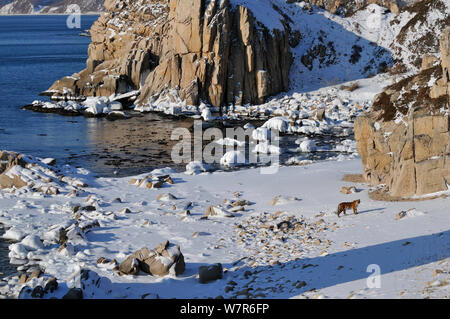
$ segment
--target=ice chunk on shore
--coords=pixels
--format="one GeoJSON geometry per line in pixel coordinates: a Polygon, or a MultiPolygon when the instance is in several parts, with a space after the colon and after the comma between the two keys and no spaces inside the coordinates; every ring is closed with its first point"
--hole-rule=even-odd
{"type": "Polygon", "coordinates": [[[238,140],[226,137],[227,138],[222,138],[216,141],[216,143],[220,145],[231,146],[237,146],[241,147],[245,146],[245,142],[243,141],[238,141],[238,140]]]}
{"type": "Polygon", "coordinates": [[[88,97],[83,103],[85,107],[86,107],[85,112],[95,115],[103,114],[106,109],[107,109],[107,105],[105,100],[104,98],[88,97]]]}
{"type": "Polygon", "coordinates": [[[299,147],[302,152],[312,152],[316,151],[317,148],[315,142],[311,140],[306,140],[302,142],[301,142],[299,147]]]}
{"type": "Polygon", "coordinates": [[[24,259],[28,258],[27,257],[28,251],[24,245],[20,244],[13,244],[9,246],[9,251],[10,249],[9,255],[8,253],[9,258],[24,259]]]}
{"type": "Polygon", "coordinates": [[[6,231],[4,235],[2,237],[5,239],[17,241],[21,241],[24,237],[25,236],[24,233],[16,228],[13,227],[6,231]]]}
{"type": "Polygon", "coordinates": [[[188,163],[186,166],[186,170],[185,174],[190,175],[197,175],[201,173],[207,172],[212,170],[211,166],[208,165],[199,161],[195,161],[188,163]]]}
{"type": "Polygon", "coordinates": [[[36,250],[43,249],[44,247],[39,237],[35,235],[28,235],[22,240],[21,244],[24,245],[27,250],[36,250]]]}
{"type": "Polygon", "coordinates": [[[273,129],[283,133],[287,132],[289,129],[289,123],[286,118],[282,117],[275,117],[268,120],[268,121],[264,123],[262,127],[270,129],[273,129]]]}
{"type": "Polygon", "coordinates": [[[245,154],[241,151],[229,151],[221,158],[220,163],[221,165],[228,166],[232,167],[233,166],[245,165],[246,163],[245,154]]]}
{"type": "Polygon", "coordinates": [[[208,108],[204,108],[201,113],[201,115],[204,121],[211,121],[215,119],[215,118],[212,114],[210,109],[208,108]]]}
{"type": "Polygon", "coordinates": [[[253,153],[274,154],[280,154],[281,152],[279,147],[275,145],[271,145],[266,142],[261,143],[257,144],[253,150],[253,153]]]}

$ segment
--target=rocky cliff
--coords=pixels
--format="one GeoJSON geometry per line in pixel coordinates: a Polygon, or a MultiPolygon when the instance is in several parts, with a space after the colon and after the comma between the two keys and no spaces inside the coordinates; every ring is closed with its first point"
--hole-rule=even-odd
{"type": "Polygon", "coordinates": [[[357,119],[355,123],[355,137],[358,143],[358,150],[362,157],[363,167],[363,174],[366,180],[373,185],[385,184],[393,197],[411,197],[415,195],[424,195],[448,190],[450,183],[450,139],[449,94],[450,90],[449,65],[450,26],[444,30],[440,43],[441,53],[441,63],[436,65],[432,62],[440,60],[425,56],[420,73],[405,79],[387,88],[375,98],[373,112],[357,119]]]}
{"type": "Polygon", "coordinates": [[[28,14],[57,13],[66,13],[68,9],[72,5],[78,5],[82,13],[87,13],[100,12],[104,10],[103,4],[104,0],[11,0],[7,1],[3,1],[0,5],[0,14],[28,14]]]}
{"type": "MultiPolygon", "coordinates": [[[[105,5],[107,11],[91,28],[92,43],[89,47],[89,56],[86,69],[81,72],[57,81],[45,94],[55,96],[106,96],[140,89],[138,104],[143,104],[161,94],[176,94],[190,105],[196,105],[202,100],[214,106],[233,104],[242,105],[248,103],[256,104],[262,103],[267,97],[289,89],[289,73],[292,60],[290,45],[293,40],[289,26],[281,13],[277,13],[271,5],[268,9],[272,16],[268,25],[257,19],[251,10],[235,1],[225,0],[193,0],[189,1],[181,0],[146,1],[106,0],[105,5]]],[[[261,6],[270,5],[270,1],[262,1],[261,6]]]]}

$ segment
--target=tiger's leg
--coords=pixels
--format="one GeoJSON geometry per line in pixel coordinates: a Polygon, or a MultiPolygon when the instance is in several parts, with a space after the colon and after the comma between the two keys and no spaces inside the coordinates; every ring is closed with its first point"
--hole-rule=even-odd
{"type": "Polygon", "coordinates": [[[357,208],[355,205],[353,208],[354,215],[355,215],[359,214],[357,212],[357,208]]]}
{"type": "Polygon", "coordinates": [[[338,206],[337,215],[339,219],[340,217],[340,213],[342,212],[341,207],[338,206]]]}

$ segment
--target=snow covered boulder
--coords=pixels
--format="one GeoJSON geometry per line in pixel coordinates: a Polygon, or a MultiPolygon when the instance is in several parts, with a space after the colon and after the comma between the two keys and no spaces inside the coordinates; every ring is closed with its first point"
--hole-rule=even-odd
{"type": "Polygon", "coordinates": [[[245,158],[245,154],[241,151],[229,151],[224,154],[224,155],[220,160],[220,164],[224,166],[232,167],[241,165],[245,165],[247,162],[245,158]]]}
{"type": "Polygon", "coordinates": [[[114,101],[110,103],[109,107],[111,110],[112,111],[119,111],[123,110],[123,107],[121,103],[117,101],[114,101]]]}
{"type": "Polygon", "coordinates": [[[208,217],[212,216],[225,217],[235,217],[233,214],[224,209],[220,207],[214,206],[210,206],[207,208],[206,215],[208,217]]]}
{"type": "Polygon", "coordinates": [[[122,111],[112,111],[107,114],[106,119],[111,121],[122,120],[129,119],[131,116],[128,114],[122,111]]]}
{"type": "Polygon", "coordinates": [[[5,189],[14,187],[17,188],[21,188],[27,185],[27,182],[22,177],[20,173],[27,163],[25,156],[17,153],[4,151],[0,151],[0,189],[5,189]]]}
{"type": "Polygon", "coordinates": [[[104,98],[92,97],[90,97],[85,100],[83,104],[85,107],[85,113],[89,115],[98,116],[102,114],[108,109],[107,106],[106,102],[104,98]]]}
{"type": "Polygon", "coordinates": [[[171,244],[168,240],[159,245],[153,250],[146,248],[142,248],[126,258],[119,266],[119,273],[135,275],[140,270],[151,275],[158,276],[165,276],[170,274],[176,276],[177,276],[185,272],[185,264],[184,257],[178,245],[171,244]]]}
{"type": "Polygon", "coordinates": [[[185,174],[190,175],[197,175],[201,173],[207,172],[212,170],[212,167],[207,164],[203,163],[199,161],[195,161],[191,162],[186,165],[186,169],[185,174]]]}
{"type": "Polygon", "coordinates": [[[13,244],[9,246],[10,253],[9,251],[8,257],[12,259],[18,259],[23,260],[27,258],[28,252],[29,252],[25,246],[19,243],[15,244],[13,244]]]}
{"type": "Polygon", "coordinates": [[[17,241],[21,241],[24,237],[25,236],[23,232],[20,230],[14,227],[11,228],[5,232],[2,237],[5,239],[10,240],[17,241]]]}
{"type": "Polygon", "coordinates": [[[41,241],[39,237],[35,235],[27,235],[21,242],[21,244],[25,246],[26,249],[32,251],[42,249],[44,248],[44,246],[41,241]]]}
{"type": "Polygon", "coordinates": [[[280,154],[281,152],[280,148],[278,146],[274,145],[270,145],[266,142],[264,142],[256,145],[254,149],[252,151],[253,153],[272,154],[280,154]]]}
{"type": "Polygon", "coordinates": [[[279,131],[279,132],[284,133],[288,132],[290,125],[287,119],[283,117],[275,117],[268,120],[268,121],[264,123],[262,127],[279,131]]]}
{"type": "Polygon", "coordinates": [[[288,197],[280,195],[278,195],[272,199],[269,203],[272,206],[280,205],[291,204],[299,200],[297,197],[288,197]]]}
{"type": "Polygon", "coordinates": [[[302,142],[301,142],[299,147],[302,152],[312,152],[316,151],[317,148],[315,142],[310,140],[306,140],[302,142]]]}
{"type": "Polygon", "coordinates": [[[173,200],[177,200],[178,199],[177,197],[170,193],[164,193],[166,194],[161,194],[157,196],[157,200],[160,201],[168,202],[173,200]]]}
{"type": "Polygon", "coordinates": [[[254,140],[261,141],[266,141],[271,139],[271,133],[270,129],[263,127],[262,127],[255,129],[252,133],[252,137],[254,140]]]}
{"type": "Polygon", "coordinates": [[[352,194],[357,192],[357,190],[355,186],[345,187],[344,185],[341,189],[341,193],[346,194],[352,194]]]}

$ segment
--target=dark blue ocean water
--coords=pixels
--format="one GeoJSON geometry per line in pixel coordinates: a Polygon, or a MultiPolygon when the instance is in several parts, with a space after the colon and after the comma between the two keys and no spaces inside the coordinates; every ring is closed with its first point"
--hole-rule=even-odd
{"type": "Polygon", "coordinates": [[[81,21],[82,25],[81,29],[70,29],[66,27],[66,16],[0,16],[0,149],[6,149],[29,153],[33,155],[62,158],[61,150],[66,148],[79,152],[79,141],[85,138],[86,121],[75,120],[68,118],[62,118],[57,115],[41,114],[20,110],[21,106],[28,104],[39,98],[38,94],[48,88],[56,80],[62,77],[82,70],[85,66],[90,39],[79,35],[82,30],[89,29],[98,16],[82,16],[81,21]]]}

